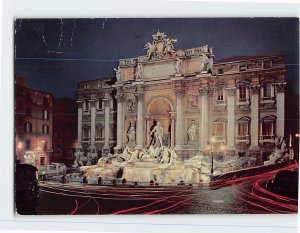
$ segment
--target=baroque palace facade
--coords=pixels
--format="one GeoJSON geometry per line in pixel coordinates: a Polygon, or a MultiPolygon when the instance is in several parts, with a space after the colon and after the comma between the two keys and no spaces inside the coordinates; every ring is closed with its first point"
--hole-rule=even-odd
{"type": "Polygon", "coordinates": [[[227,155],[256,156],[259,163],[274,150],[275,137],[284,137],[284,101],[286,80],[285,76],[286,72],[283,56],[234,57],[215,63],[212,48],[205,46],[183,50],[174,50],[175,39],[170,39],[163,33],[158,31],[153,37],[153,41],[145,45],[146,55],[135,58],[119,59],[119,66],[115,69],[116,77],[82,82],[78,83],[77,95],[78,113],[78,142],[79,148],[95,150],[105,155],[108,151],[118,153],[126,146],[140,148],[148,147],[152,143],[153,137],[150,132],[158,121],[164,130],[163,144],[171,146],[182,160],[195,155],[201,151],[211,151],[227,155]],[[129,131],[134,131],[134,139],[129,135],[129,131]]]}

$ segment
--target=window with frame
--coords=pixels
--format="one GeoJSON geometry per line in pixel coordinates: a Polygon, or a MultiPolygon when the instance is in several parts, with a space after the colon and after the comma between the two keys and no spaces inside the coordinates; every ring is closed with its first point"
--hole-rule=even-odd
{"type": "Polygon", "coordinates": [[[101,125],[96,125],[96,138],[99,139],[103,138],[103,126],[101,125]]]}
{"type": "Polygon", "coordinates": [[[249,127],[248,129],[249,123],[244,121],[243,122],[239,122],[238,125],[238,136],[243,137],[248,136],[249,134],[249,127]]]}
{"type": "Polygon", "coordinates": [[[263,120],[262,123],[262,135],[265,136],[273,136],[274,121],[270,120],[263,120]]]}
{"type": "Polygon", "coordinates": [[[218,89],[217,92],[217,98],[218,102],[223,102],[224,100],[224,93],[223,89],[218,89]]]}
{"type": "Polygon", "coordinates": [[[239,89],[239,101],[241,102],[246,101],[247,97],[247,92],[246,94],[247,89],[246,91],[246,86],[240,86],[239,89]]]}
{"type": "Polygon", "coordinates": [[[263,96],[266,97],[272,97],[272,88],[273,88],[271,83],[266,83],[263,87],[263,96]]]}
{"type": "Polygon", "coordinates": [[[24,125],[24,132],[28,133],[32,132],[32,124],[30,122],[26,122],[24,125]]]}
{"type": "Polygon", "coordinates": [[[90,136],[90,127],[86,125],[84,126],[83,127],[83,138],[84,138],[88,139],[90,136]]]}
{"type": "Polygon", "coordinates": [[[49,132],[49,126],[46,124],[45,123],[42,127],[42,130],[43,134],[48,134],[49,132]]]}
{"type": "Polygon", "coordinates": [[[223,122],[219,122],[215,123],[215,136],[218,137],[223,137],[225,134],[225,123],[223,122]]]}
{"type": "Polygon", "coordinates": [[[99,110],[102,110],[103,108],[103,100],[101,99],[99,99],[97,103],[98,103],[98,106],[97,106],[99,110]]]}
{"type": "Polygon", "coordinates": [[[49,111],[45,110],[43,110],[43,119],[47,119],[45,120],[49,119],[49,111]]]}

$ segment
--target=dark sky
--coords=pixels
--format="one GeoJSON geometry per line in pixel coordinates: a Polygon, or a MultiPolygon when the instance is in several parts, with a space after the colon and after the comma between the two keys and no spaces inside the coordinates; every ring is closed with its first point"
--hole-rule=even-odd
{"type": "Polygon", "coordinates": [[[216,60],[239,55],[285,55],[288,73],[287,78],[294,86],[294,90],[298,92],[299,61],[298,57],[299,53],[299,22],[297,18],[203,18],[173,19],[28,19],[18,19],[15,23],[15,41],[16,49],[15,72],[27,77],[29,87],[51,93],[58,97],[75,97],[76,86],[77,82],[99,78],[113,76],[113,68],[117,66],[119,58],[137,57],[146,53],[142,50],[146,43],[152,41],[152,35],[159,30],[166,33],[167,37],[179,39],[174,49],[184,49],[198,47],[207,44],[213,48],[216,60]]]}

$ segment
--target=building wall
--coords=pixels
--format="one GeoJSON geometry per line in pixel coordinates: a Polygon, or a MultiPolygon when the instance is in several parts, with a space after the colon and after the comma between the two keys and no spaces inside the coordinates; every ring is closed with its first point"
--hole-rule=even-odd
{"type": "Polygon", "coordinates": [[[53,129],[52,124],[52,107],[53,97],[51,94],[42,92],[26,87],[25,77],[16,76],[15,93],[15,146],[16,159],[23,163],[29,162],[36,166],[50,163],[53,149],[52,148],[52,133],[53,129]]]}
{"type": "Polygon", "coordinates": [[[53,156],[53,161],[65,163],[67,165],[72,165],[74,161],[74,154],[76,146],[77,140],[77,106],[75,100],[67,98],[63,98],[59,99],[56,99],[54,103],[53,114],[53,149],[54,147],[53,156]]]}

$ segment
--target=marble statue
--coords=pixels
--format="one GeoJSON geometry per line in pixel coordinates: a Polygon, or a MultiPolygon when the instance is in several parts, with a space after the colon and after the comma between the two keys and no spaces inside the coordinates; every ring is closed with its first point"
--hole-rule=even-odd
{"type": "Polygon", "coordinates": [[[76,152],[74,154],[74,158],[75,158],[74,162],[73,167],[77,167],[84,166],[86,164],[87,160],[87,159],[84,155],[83,150],[82,152],[82,148],[78,148],[76,152]]]}
{"type": "Polygon", "coordinates": [[[135,74],[135,80],[137,81],[141,81],[142,79],[142,64],[140,63],[138,63],[135,74]]]}
{"type": "Polygon", "coordinates": [[[154,127],[150,133],[151,135],[154,134],[154,141],[153,145],[156,145],[159,141],[159,146],[160,146],[164,145],[162,144],[163,134],[163,128],[161,127],[159,122],[158,121],[155,127],[154,127]]]}
{"type": "Polygon", "coordinates": [[[181,75],[182,73],[182,60],[180,58],[176,58],[176,64],[175,69],[176,67],[176,73],[177,75],[181,75]]]}
{"type": "Polygon", "coordinates": [[[116,74],[116,78],[118,82],[121,81],[121,77],[120,68],[118,67],[119,68],[114,68],[114,70],[116,74]]]}
{"type": "Polygon", "coordinates": [[[165,53],[173,53],[174,51],[174,43],[178,42],[177,41],[177,39],[171,39],[167,38],[165,42],[164,54],[165,53]]]}
{"type": "Polygon", "coordinates": [[[135,111],[135,109],[134,102],[130,99],[128,99],[127,102],[127,111],[131,112],[134,111],[135,111]]]}
{"type": "Polygon", "coordinates": [[[188,141],[189,143],[196,142],[197,138],[196,134],[197,132],[198,126],[193,119],[192,122],[187,131],[188,137],[188,141]]]}
{"type": "Polygon", "coordinates": [[[97,154],[93,148],[92,152],[91,150],[88,151],[87,156],[87,161],[86,166],[88,166],[96,164],[97,162],[98,157],[97,154]]]}
{"type": "Polygon", "coordinates": [[[148,60],[154,55],[156,47],[155,49],[155,45],[154,45],[149,42],[144,46],[145,51],[146,49],[147,51],[147,56],[148,60]]]}
{"type": "Polygon", "coordinates": [[[129,129],[128,129],[127,133],[128,141],[127,145],[130,147],[134,147],[136,142],[136,136],[135,127],[133,123],[130,123],[129,129]]]}

